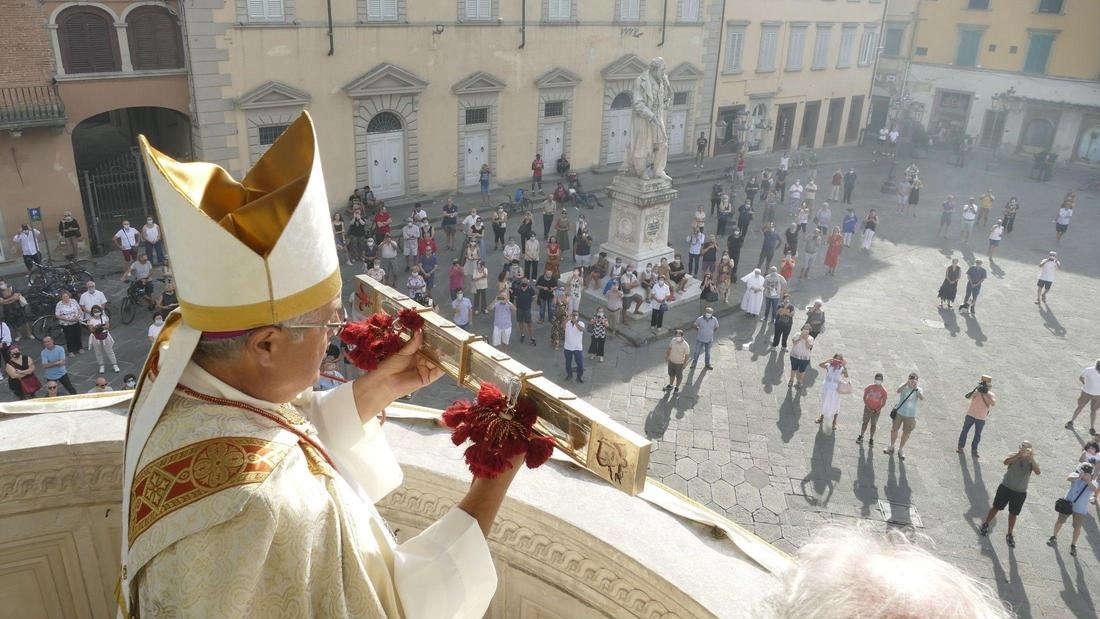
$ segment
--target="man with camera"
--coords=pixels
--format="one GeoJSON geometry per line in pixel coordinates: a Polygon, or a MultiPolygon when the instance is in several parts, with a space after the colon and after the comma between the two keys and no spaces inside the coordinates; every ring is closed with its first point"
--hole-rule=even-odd
{"type": "Polygon", "coordinates": [[[1021,442],[1018,452],[1005,458],[1004,464],[1007,468],[1001,482],[996,491],[992,506],[980,527],[979,531],[982,536],[987,535],[991,524],[997,513],[1007,507],[1009,508],[1008,529],[1006,533],[1006,543],[1013,549],[1015,545],[1013,533],[1017,518],[1021,511],[1027,495],[1027,485],[1032,474],[1040,475],[1040,468],[1034,456],[1034,449],[1031,443],[1025,440],[1021,442]]]}
{"type": "Polygon", "coordinates": [[[956,453],[961,453],[966,444],[970,429],[974,426],[974,436],[971,445],[971,454],[975,459],[979,458],[978,449],[981,439],[982,431],[991,409],[996,405],[996,396],[991,390],[992,377],[983,374],[980,378],[979,384],[971,391],[963,396],[969,399],[970,403],[958,441],[956,453]]]}

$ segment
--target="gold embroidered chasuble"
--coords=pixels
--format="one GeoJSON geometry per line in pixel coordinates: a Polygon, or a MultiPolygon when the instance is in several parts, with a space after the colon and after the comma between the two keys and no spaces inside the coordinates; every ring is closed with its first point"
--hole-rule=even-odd
{"type": "Polygon", "coordinates": [[[178,392],[170,401],[142,453],[134,483],[129,520],[130,551],[126,565],[132,574],[140,618],[337,617],[428,619],[482,617],[496,589],[496,575],[484,536],[473,518],[456,507],[421,534],[398,545],[373,504],[402,483],[400,470],[376,420],[361,425],[349,384],[328,392],[307,392],[290,404],[279,405],[252,399],[190,363],[179,382],[198,393],[280,413],[297,429],[313,433],[337,466],[335,471],[319,451],[274,421],[242,408],[213,403],[178,392]]]}

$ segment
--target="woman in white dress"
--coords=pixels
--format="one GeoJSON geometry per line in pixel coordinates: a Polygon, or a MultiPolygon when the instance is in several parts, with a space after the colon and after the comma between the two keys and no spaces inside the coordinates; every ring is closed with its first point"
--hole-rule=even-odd
{"type": "Polygon", "coordinates": [[[740,279],[746,284],[746,289],[744,293],[740,307],[748,315],[755,317],[759,314],[763,303],[763,288],[765,280],[759,267],[740,279]]]}
{"type": "Polygon", "coordinates": [[[568,297],[568,308],[570,313],[579,311],[584,285],[584,279],[583,268],[578,266],[574,270],[569,280],[568,297]]]}
{"type": "Polygon", "coordinates": [[[817,418],[816,423],[821,424],[828,415],[832,415],[832,427],[835,431],[837,424],[837,420],[841,405],[841,394],[839,390],[842,380],[848,378],[848,371],[842,354],[837,353],[828,361],[819,364],[819,368],[824,369],[824,377],[821,395],[821,415],[817,418]]]}

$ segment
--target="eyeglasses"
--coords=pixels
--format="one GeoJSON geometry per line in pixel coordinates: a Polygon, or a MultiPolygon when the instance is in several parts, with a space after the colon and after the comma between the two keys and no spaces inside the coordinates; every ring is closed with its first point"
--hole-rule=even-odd
{"type": "Polygon", "coordinates": [[[46,389],[51,391],[56,390],[57,390],[58,387],[55,385],[47,385],[46,389]]]}
{"type": "Polygon", "coordinates": [[[918,380],[918,376],[915,375],[911,375],[907,378],[909,378],[909,380],[918,380]]]}
{"type": "Polygon", "coordinates": [[[306,324],[282,325],[282,327],[290,329],[300,329],[323,328],[327,330],[329,337],[336,337],[340,335],[345,327],[348,320],[346,309],[341,306],[336,312],[337,320],[329,322],[313,324],[306,324]]]}

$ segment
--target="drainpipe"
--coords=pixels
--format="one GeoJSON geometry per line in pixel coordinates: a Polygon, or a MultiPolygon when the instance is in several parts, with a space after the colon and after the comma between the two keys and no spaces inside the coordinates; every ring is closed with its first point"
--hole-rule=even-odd
{"type": "Polygon", "coordinates": [[[526,0],[520,0],[521,4],[521,29],[520,27],[521,41],[518,49],[525,49],[526,29],[526,0]]]}
{"type": "Polygon", "coordinates": [[[661,38],[658,47],[662,47],[665,43],[667,16],[668,0],[664,0],[662,16],[661,31],[661,38]]]}
{"type": "Polygon", "coordinates": [[[709,126],[708,131],[711,137],[710,143],[711,149],[711,157],[715,156],[717,145],[717,139],[716,130],[718,103],[716,99],[717,83],[721,72],[722,60],[722,51],[724,47],[724,31],[726,11],[726,4],[727,0],[723,0],[721,13],[719,17],[719,33],[718,46],[714,79],[712,87],[712,108],[710,112],[709,126]]]}
{"type": "Polygon", "coordinates": [[[328,30],[328,35],[330,46],[327,56],[334,56],[334,36],[333,25],[332,4],[332,0],[326,0],[327,8],[328,30]]]}

